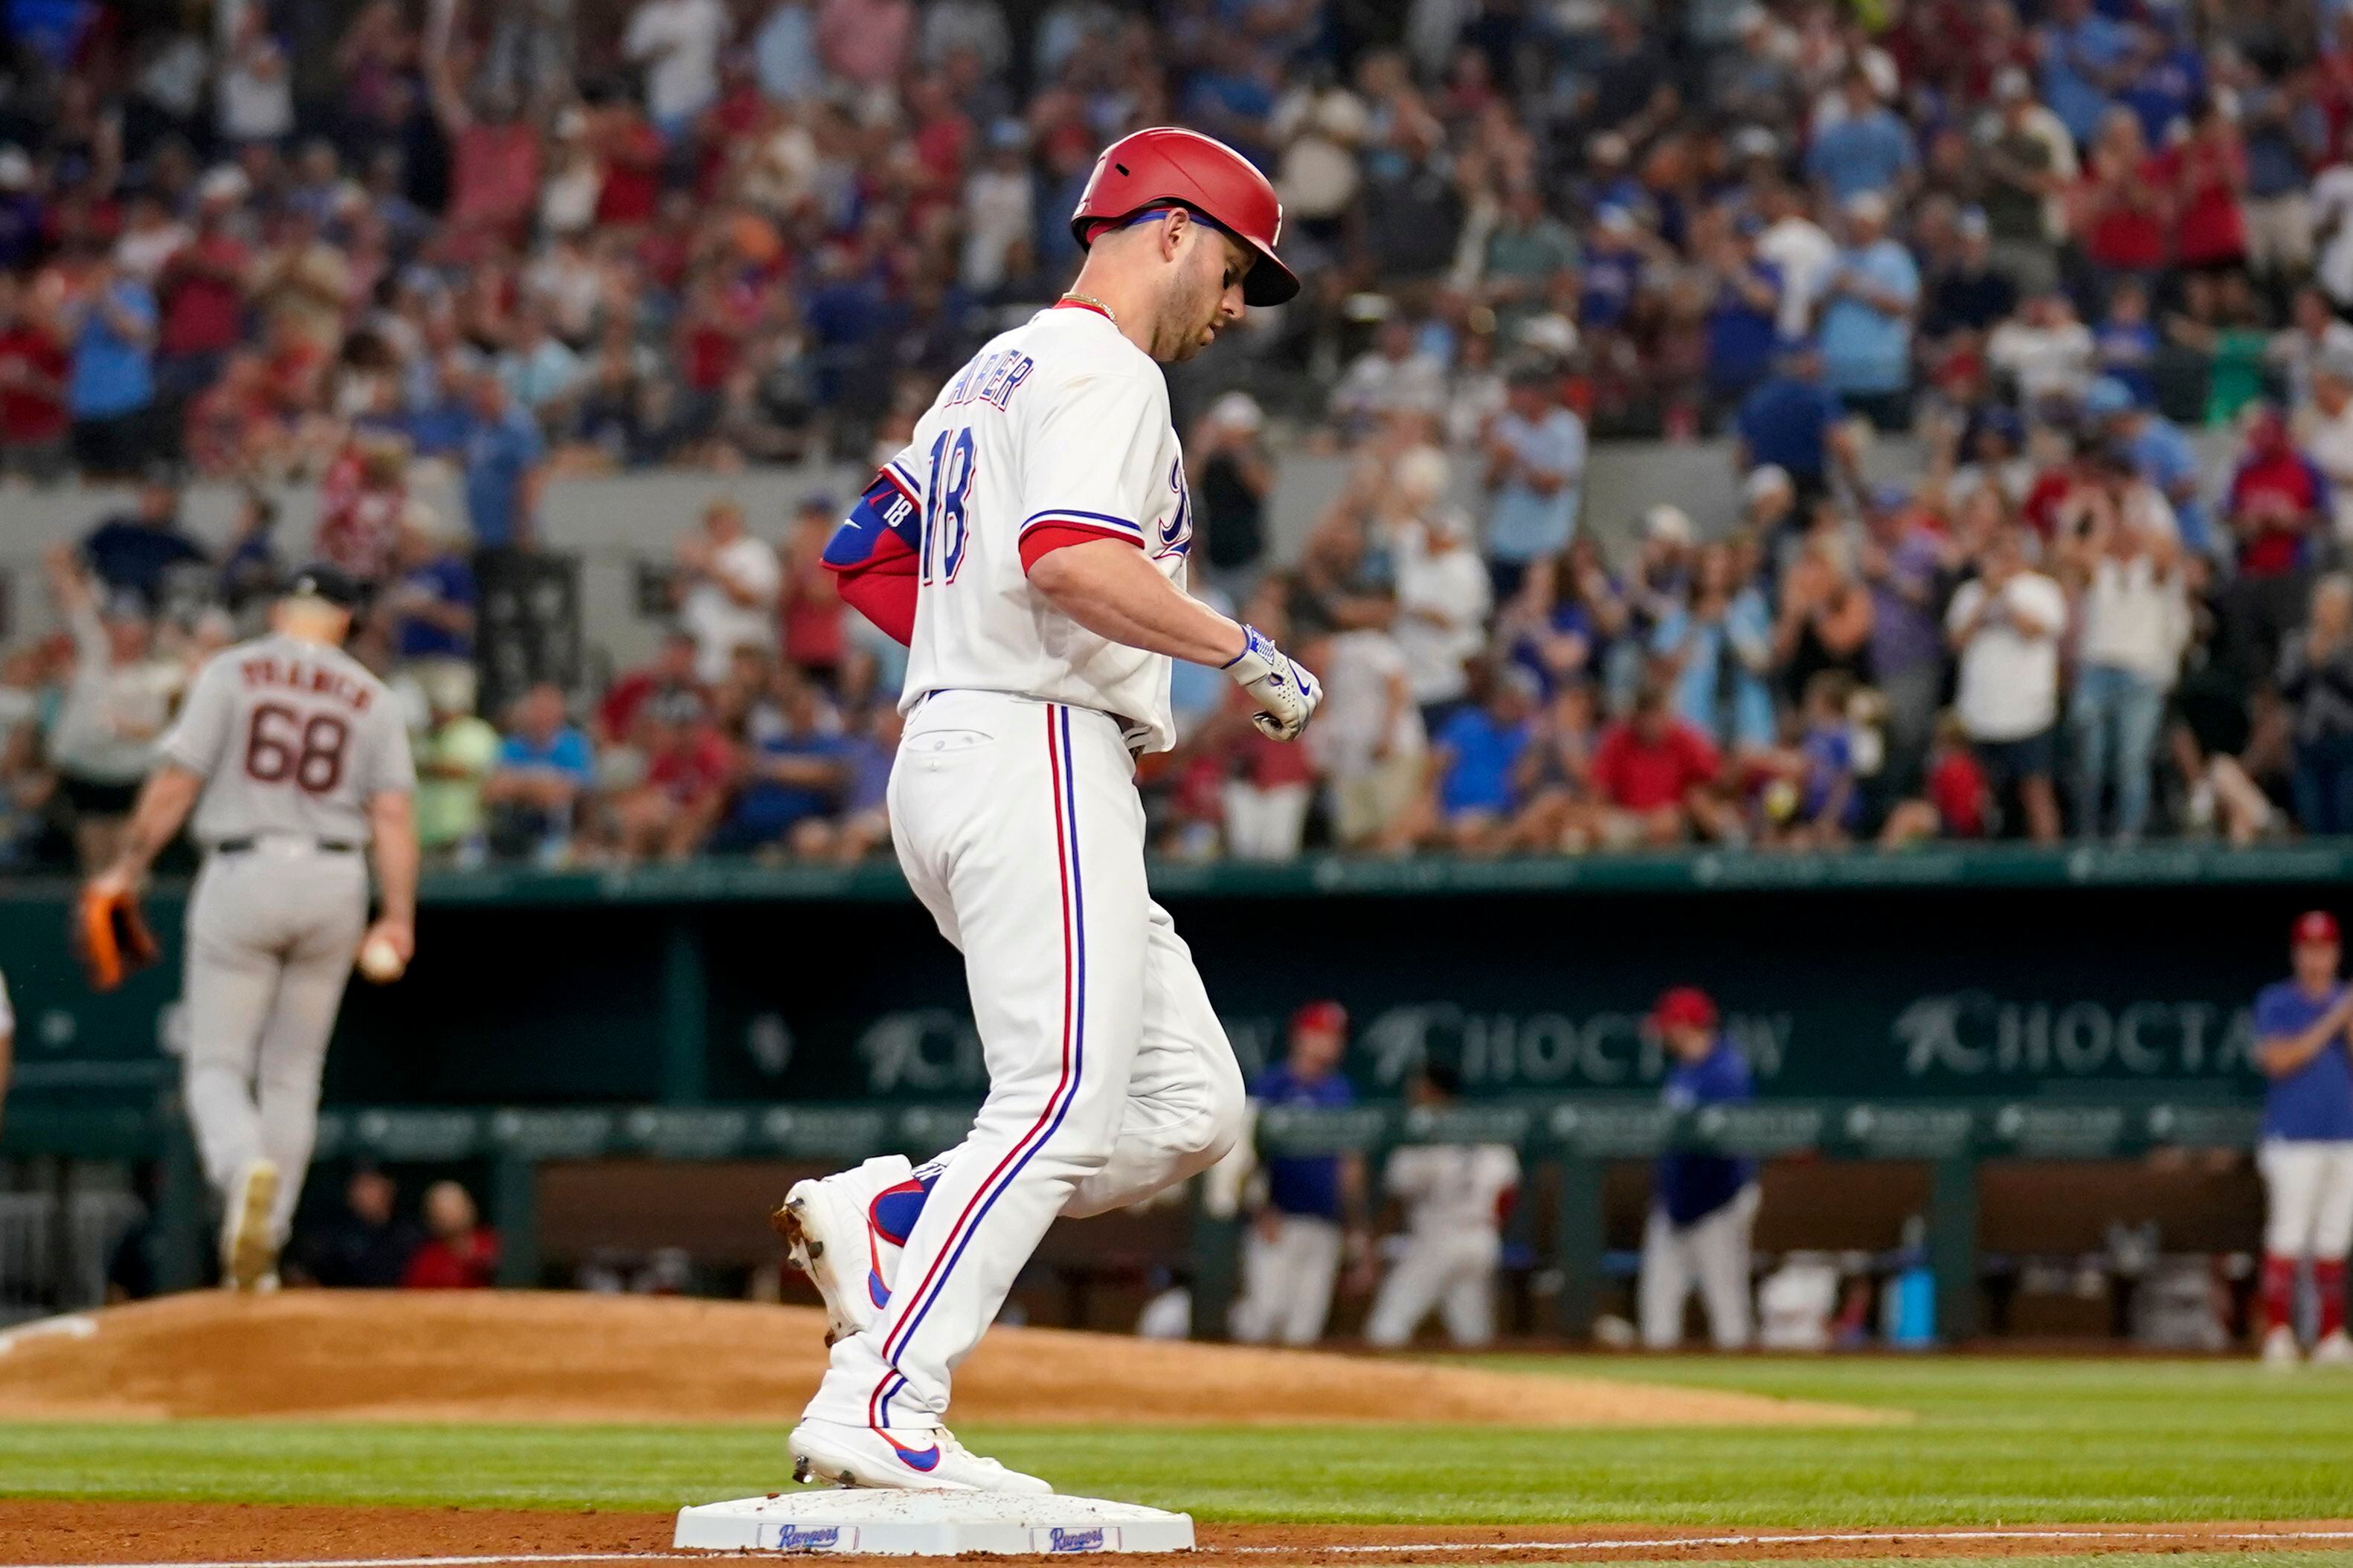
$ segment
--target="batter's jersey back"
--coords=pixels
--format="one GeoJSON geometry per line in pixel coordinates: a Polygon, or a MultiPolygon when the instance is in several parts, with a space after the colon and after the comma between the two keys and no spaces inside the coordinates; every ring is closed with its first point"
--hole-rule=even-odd
{"type": "Polygon", "coordinates": [[[223,650],[204,666],[161,750],[164,759],[201,775],[206,781],[194,816],[193,831],[202,844],[280,835],[358,844],[369,837],[368,803],[380,792],[414,790],[415,773],[401,710],[381,680],[343,651],[315,642],[274,634],[223,650]]]}
{"type": "Polygon", "coordinates": [[[884,475],[919,515],[918,595],[902,708],[909,711],[930,691],[955,689],[999,690],[1102,710],[1125,721],[1131,743],[1159,751],[1175,742],[1168,699],[1172,660],[1099,637],[1070,618],[1029,584],[1028,564],[1051,544],[1096,536],[1141,547],[1165,576],[1183,589],[1193,524],[1188,491],[1161,370],[1096,310],[1053,307],[987,343],[943,389],[884,475]]]}

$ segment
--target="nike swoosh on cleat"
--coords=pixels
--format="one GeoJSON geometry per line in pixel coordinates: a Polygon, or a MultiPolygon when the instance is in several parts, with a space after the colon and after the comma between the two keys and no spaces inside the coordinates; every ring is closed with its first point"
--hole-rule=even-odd
{"type": "Polygon", "coordinates": [[[870,1269],[868,1284],[870,1298],[876,1309],[886,1309],[891,1299],[891,1291],[884,1287],[878,1273],[870,1269]]]}
{"type": "Polygon", "coordinates": [[[907,1448],[892,1440],[887,1439],[902,1462],[919,1471],[929,1472],[936,1467],[940,1458],[940,1450],[937,1445],[920,1452],[907,1448]]]}

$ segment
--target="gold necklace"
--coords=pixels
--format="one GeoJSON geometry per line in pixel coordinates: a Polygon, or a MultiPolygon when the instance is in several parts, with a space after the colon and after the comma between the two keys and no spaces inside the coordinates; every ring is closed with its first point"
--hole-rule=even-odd
{"type": "Polygon", "coordinates": [[[1060,300],[1082,304],[1101,311],[1116,328],[1118,324],[1115,313],[1104,303],[1092,296],[1070,290],[1060,296],[1060,300]]]}

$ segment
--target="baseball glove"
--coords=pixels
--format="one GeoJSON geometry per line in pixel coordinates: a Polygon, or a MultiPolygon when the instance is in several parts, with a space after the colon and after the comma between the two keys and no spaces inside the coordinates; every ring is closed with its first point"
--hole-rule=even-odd
{"type": "Polygon", "coordinates": [[[94,990],[103,993],[115,989],[129,976],[156,962],[161,951],[142,915],[134,892],[111,892],[93,886],[83,889],[73,909],[71,940],[94,990]]]}

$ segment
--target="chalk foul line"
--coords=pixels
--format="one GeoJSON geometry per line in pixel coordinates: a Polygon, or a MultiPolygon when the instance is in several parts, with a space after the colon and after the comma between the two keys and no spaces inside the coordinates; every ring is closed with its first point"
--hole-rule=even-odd
{"type": "MultiPolygon", "coordinates": [[[[1859,1531],[1629,1538],[1203,1547],[1198,1556],[1305,1554],[1401,1555],[1473,1552],[1606,1552],[1830,1544],[2041,1541],[2249,1543],[2299,1543],[2353,1541],[2353,1530],[2294,1529],[2222,1531],[2191,1526],[2144,1528],[1956,1528],[1942,1530],[1859,1531]]],[[[643,1563],[693,1557],[779,1554],[656,1550],[612,1552],[480,1554],[295,1560],[259,1559],[187,1563],[151,1560],[103,1564],[32,1564],[26,1568],[520,1568],[524,1565],[643,1563]]]]}

